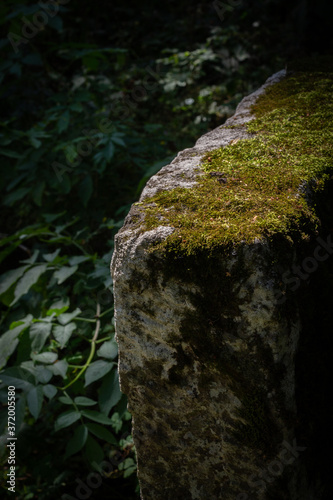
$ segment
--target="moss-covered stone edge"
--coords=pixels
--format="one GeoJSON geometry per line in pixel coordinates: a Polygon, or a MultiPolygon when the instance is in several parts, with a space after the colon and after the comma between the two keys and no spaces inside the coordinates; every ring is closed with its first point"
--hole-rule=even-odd
{"type": "Polygon", "coordinates": [[[260,96],[253,107],[253,112],[256,118],[247,125],[247,131],[253,134],[253,138],[231,142],[228,146],[208,152],[202,159],[201,170],[203,175],[198,176],[197,184],[189,189],[178,188],[161,192],[136,206],[143,216],[140,220],[141,229],[148,230],[164,225],[173,227],[175,232],[151,248],[174,254],[191,255],[198,253],[226,250],[244,243],[249,244],[264,238],[271,239],[282,235],[290,240],[306,240],[319,229],[320,223],[316,210],[316,198],[323,190],[332,173],[333,131],[333,73],[330,67],[328,71],[295,71],[279,83],[267,88],[265,94],[260,96]]]}

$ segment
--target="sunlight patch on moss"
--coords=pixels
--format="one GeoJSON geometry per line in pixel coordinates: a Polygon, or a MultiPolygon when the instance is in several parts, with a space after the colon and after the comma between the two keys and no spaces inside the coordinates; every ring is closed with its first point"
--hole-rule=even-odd
{"type": "Polygon", "coordinates": [[[150,229],[164,224],[174,227],[175,231],[159,245],[160,249],[189,255],[202,250],[209,251],[218,248],[229,248],[242,242],[251,243],[256,239],[271,238],[276,234],[293,235],[303,238],[317,230],[319,223],[315,206],[311,205],[307,196],[310,186],[312,192],[321,192],[332,172],[333,134],[333,73],[299,73],[290,75],[279,83],[267,88],[266,92],[257,101],[253,108],[256,118],[247,125],[248,132],[253,134],[253,138],[235,142],[226,147],[207,152],[202,161],[202,174],[198,177],[196,185],[190,189],[176,188],[170,191],[163,191],[149,199],[149,206],[141,205],[145,214],[145,228],[150,229]]]}

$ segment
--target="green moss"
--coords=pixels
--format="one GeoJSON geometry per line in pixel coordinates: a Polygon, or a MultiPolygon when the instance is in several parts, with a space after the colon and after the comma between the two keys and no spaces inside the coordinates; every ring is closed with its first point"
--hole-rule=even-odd
{"type": "Polygon", "coordinates": [[[269,87],[264,95],[259,98],[253,109],[256,118],[246,128],[255,136],[250,139],[237,141],[225,147],[207,153],[203,159],[201,167],[203,173],[195,186],[189,189],[178,188],[160,193],[149,199],[149,206],[141,205],[145,218],[145,229],[151,229],[164,223],[175,228],[175,232],[158,245],[161,249],[184,255],[193,255],[203,250],[226,249],[241,242],[251,243],[257,238],[272,238],[276,235],[281,234],[293,239],[305,239],[316,231],[320,223],[314,202],[310,202],[308,194],[310,186],[312,193],[321,193],[332,170],[333,136],[333,72],[295,72],[276,85],[269,87]]]}

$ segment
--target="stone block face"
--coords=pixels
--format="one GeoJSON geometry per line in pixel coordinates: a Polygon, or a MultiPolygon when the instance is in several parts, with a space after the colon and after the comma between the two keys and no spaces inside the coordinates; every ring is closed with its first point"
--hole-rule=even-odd
{"type": "MultiPolygon", "coordinates": [[[[282,273],[297,261],[297,254],[292,246],[261,240],[241,245],[229,252],[216,250],[209,258],[204,254],[171,256],[152,249],[157,242],[164,241],[175,229],[166,225],[146,231],[141,207],[134,204],[116,238],[112,267],[115,301],[116,335],[119,346],[119,368],[121,389],[128,397],[129,409],[133,416],[133,434],[138,460],[138,473],[142,500],[270,500],[314,500],[304,468],[298,458],[307,451],[295,431],[298,418],[295,391],[296,380],[295,361],[302,326],[296,295],[281,301],[280,283],[282,273]]],[[[200,174],[198,167],[204,152],[229,144],[231,140],[250,137],[243,125],[252,119],[250,107],[267,86],[284,78],[283,71],[270,78],[263,87],[240,103],[235,114],[226,124],[200,138],[194,148],[181,152],[172,163],[164,168],[147,183],[140,200],[145,205],[156,192],[180,187],[191,188],[200,174]]]]}

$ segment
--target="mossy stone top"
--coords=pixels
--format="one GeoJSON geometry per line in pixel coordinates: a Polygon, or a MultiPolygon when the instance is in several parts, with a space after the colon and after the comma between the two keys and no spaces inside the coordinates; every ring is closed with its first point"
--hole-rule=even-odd
{"type": "Polygon", "coordinates": [[[144,228],[148,230],[164,225],[175,229],[169,236],[157,245],[160,250],[178,254],[189,255],[216,249],[229,249],[241,242],[250,243],[263,238],[271,238],[278,234],[294,239],[306,239],[317,230],[320,223],[316,209],[316,197],[324,188],[332,173],[333,133],[333,73],[330,67],[314,71],[291,71],[282,81],[267,88],[265,93],[259,96],[252,108],[255,119],[243,124],[249,137],[230,141],[228,145],[206,153],[202,159],[196,182],[191,188],[181,187],[160,192],[139,204],[138,208],[144,215],[144,228]]]}

